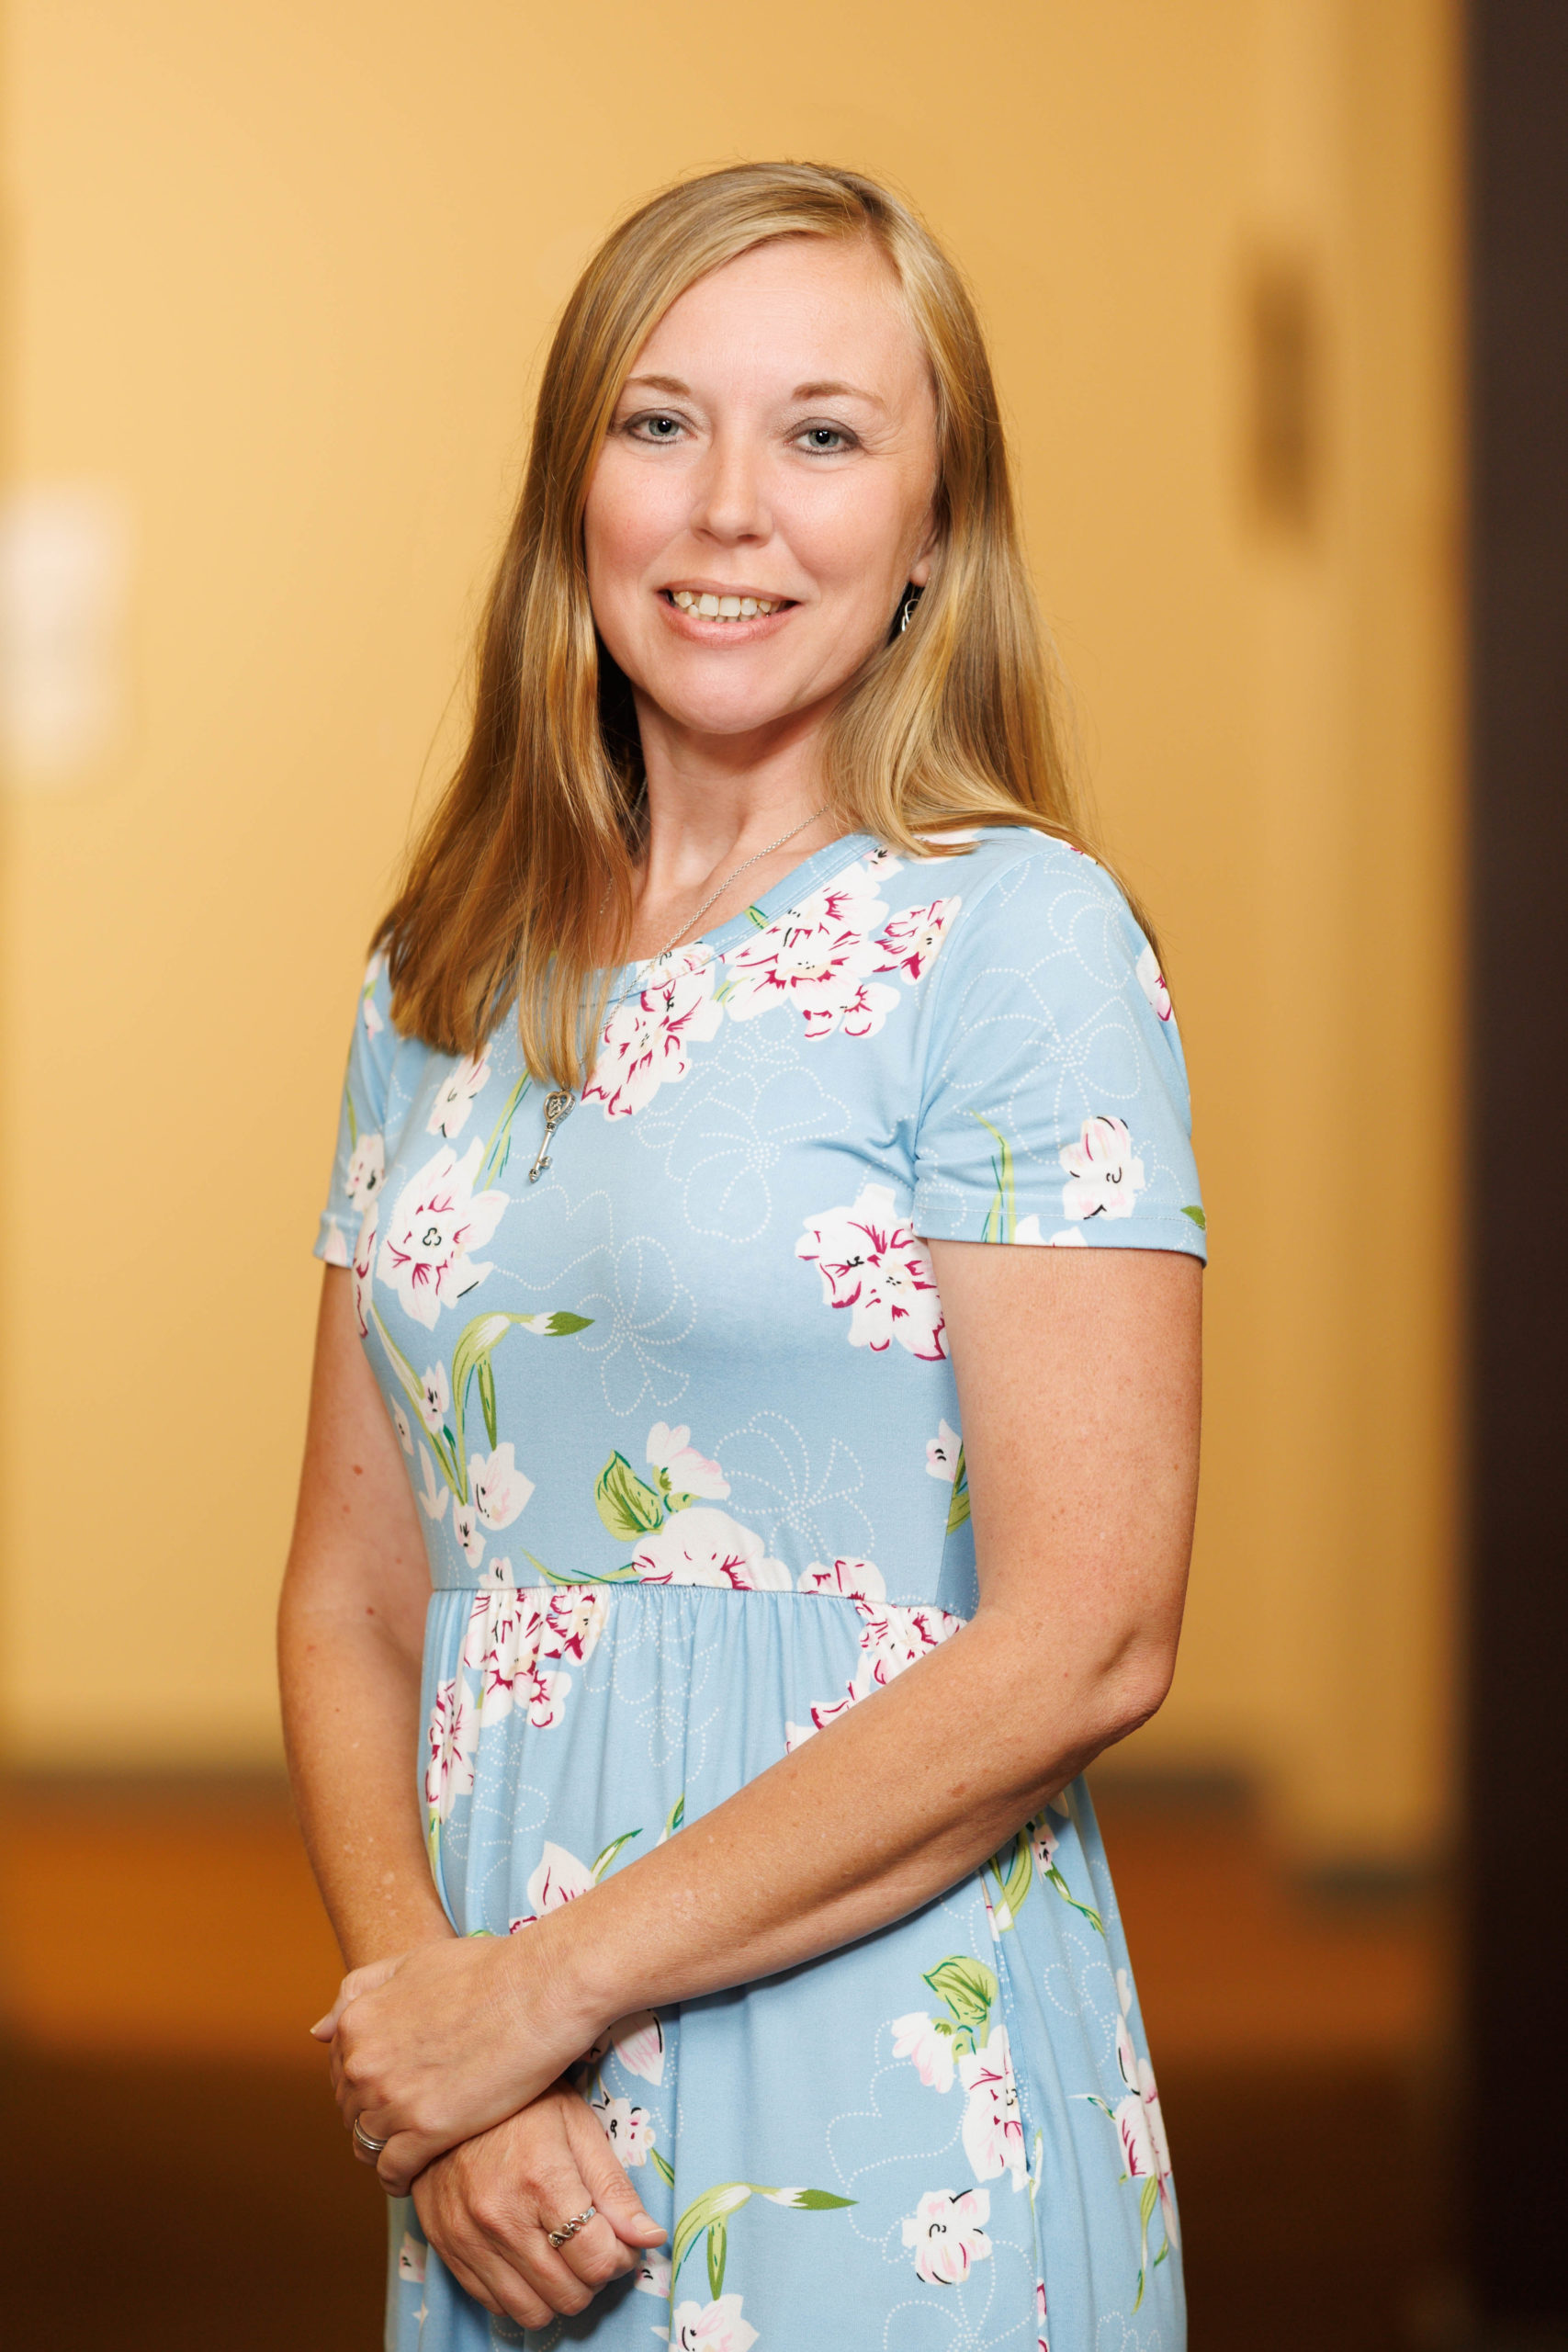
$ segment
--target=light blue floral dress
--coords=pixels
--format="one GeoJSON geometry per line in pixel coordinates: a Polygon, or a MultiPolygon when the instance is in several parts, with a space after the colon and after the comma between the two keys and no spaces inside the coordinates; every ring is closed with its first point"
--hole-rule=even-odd
{"type": "MultiPolygon", "coordinates": [[[[699,943],[618,975],[592,1080],[577,1102],[528,1080],[507,1023],[476,1061],[457,1061],[396,1035],[380,959],[364,981],[319,1256],[352,1269],[358,1321],[419,1501],[432,1575],[418,1789],[436,1885],[458,1931],[516,1932],[673,1836],[962,1627],[977,1598],[959,1411],[927,1239],[1205,1252],[1181,1049],[1156,961],[1110,877],[1089,858],[1029,831],[995,829],[910,863],[858,836],[814,854],[755,906],[699,943]]],[[[388,2344],[401,2352],[587,2341],[603,2352],[1177,2352],[1184,2338],[1178,2231],[1161,2113],[1103,1849],[1081,1781],[964,1883],[892,1928],[778,1978],[620,2022],[584,2063],[582,2087],[670,2243],[577,2319],[532,2334],[491,2320],[447,2276],[406,2203],[393,2208],[388,2344]]]]}

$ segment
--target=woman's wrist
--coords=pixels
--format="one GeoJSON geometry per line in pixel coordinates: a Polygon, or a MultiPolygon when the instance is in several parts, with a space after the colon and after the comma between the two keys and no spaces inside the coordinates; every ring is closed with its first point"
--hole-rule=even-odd
{"type": "Polygon", "coordinates": [[[563,2070],[589,2049],[630,2007],[610,1980],[604,1939],[592,1932],[592,1898],[582,1898],[533,1923],[510,1941],[517,1964],[514,1980],[520,1993],[525,1981],[528,2031],[537,2034],[541,2004],[547,2011],[560,2034],[559,2062],[563,2070]]]}

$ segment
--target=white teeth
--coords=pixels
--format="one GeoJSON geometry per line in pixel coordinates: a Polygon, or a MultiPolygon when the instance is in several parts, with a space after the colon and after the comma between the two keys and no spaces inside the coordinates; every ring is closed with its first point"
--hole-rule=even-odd
{"type": "Polygon", "coordinates": [[[671,601],[678,608],[698,616],[727,621],[770,616],[778,609],[778,602],[751,596],[725,595],[679,589],[670,593],[671,601]]]}

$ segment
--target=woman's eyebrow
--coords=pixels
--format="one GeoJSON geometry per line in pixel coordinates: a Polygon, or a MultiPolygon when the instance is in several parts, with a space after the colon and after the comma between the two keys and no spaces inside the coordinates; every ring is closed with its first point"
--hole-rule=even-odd
{"type": "Polygon", "coordinates": [[[852,397],[883,409],[886,404],[876,394],[850,383],[833,380],[808,382],[796,387],[793,395],[795,401],[829,397],[852,397]]]}
{"type": "Polygon", "coordinates": [[[678,397],[691,397],[691,388],[680,379],[661,375],[633,375],[626,379],[627,390],[633,385],[643,386],[678,397]]]}

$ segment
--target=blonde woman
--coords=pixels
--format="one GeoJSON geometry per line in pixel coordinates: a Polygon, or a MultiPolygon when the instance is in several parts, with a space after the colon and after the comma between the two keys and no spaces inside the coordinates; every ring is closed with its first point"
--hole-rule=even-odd
{"type": "Polygon", "coordinates": [[[482,629],[472,739],[385,923],[356,1019],[331,1201],[310,1445],[281,1625],[294,1782],[322,1892],[352,1973],[322,2023],[344,2122],[394,2198],[389,2344],[434,2352],[499,2341],[730,2352],[874,2347],[1178,2346],[1183,2334],[1177,2226],[1157,2095],[1082,1768],[1159,1706],[1175,1657],[1195,1491],[1202,1235],[1180,1047],[1154,952],[1115,882],[1084,849],[1064,775],[984,343],[958,274],[907,208],[845,171],[756,164],[661,194],[609,236],[569,303],[545,371],[526,481],[482,629]]]}

